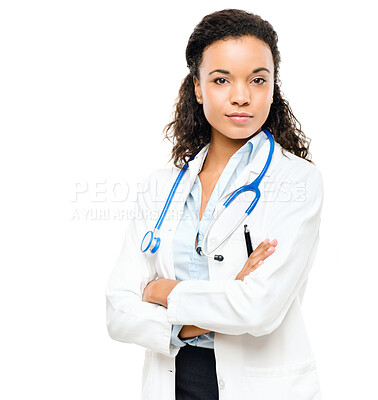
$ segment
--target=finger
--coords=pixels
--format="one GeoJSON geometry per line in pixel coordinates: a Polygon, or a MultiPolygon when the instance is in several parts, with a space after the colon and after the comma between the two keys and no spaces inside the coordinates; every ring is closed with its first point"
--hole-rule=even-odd
{"type": "Polygon", "coordinates": [[[244,267],[238,274],[236,278],[237,279],[244,280],[245,275],[246,276],[253,271],[263,264],[265,262],[262,260],[260,260],[257,265],[250,267],[244,267]]]}
{"type": "Polygon", "coordinates": [[[257,246],[256,250],[263,247],[268,243],[269,243],[269,239],[267,237],[264,241],[260,242],[261,243],[257,246]]]}
{"type": "Polygon", "coordinates": [[[273,246],[274,247],[276,247],[278,243],[277,239],[274,239],[270,241],[269,239],[265,239],[264,241],[260,243],[258,247],[251,253],[251,255],[253,254],[255,255],[263,252],[273,246]]]}
{"type": "Polygon", "coordinates": [[[248,274],[263,264],[263,261],[272,254],[273,254],[278,243],[276,239],[269,241],[269,239],[265,239],[264,241],[260,243],[258,247],[252,252],[242,269],[238,274],[236,279],[239,279],[240,276],[244,276],[248,274]]]}
{"type": "Polygon", "coordinates": [[[268,244],[263,242],[250,254],[249,258],[252,259],[257,257],[263,253],[268,247],[267,248],[268,244]]]}
{"type": "Polygon", "coordinates": [[[254,251],[252,254],[256,252],[262,251],[268,248],[272,245],[275,246],[277,243],[276,239],[275,239],[271,241],[268,238],[266,239],[258,245],[258,246],[254,251]]]}
{"type": "Polygon", "coordinates": [[[273,246],[269,244],[252,255],[247,259],[247,263],[246,263],[249,267],[257,265],[259,261],[264,260],[274,253],[277,244],[276,242],[273,246]]]}
{"type": "Polygon", "coordinates": [[[264,260],[268,257],[275,252],[275,246],[269,245],[267,246],[266,246],[264,250],[260,253],[258,255],[254,261],[264,260]]]}
{"type": "Polygon", "coordinates": [[[262,256],[263,257],[269,256],[272,250],[271,248],[275,248],[277,244],[276,238],[272,241],[270,243],[268,239],[267,243],[266,241],[263,242],[250,254],[249,259],[253,260],[253,259],[257,260],[256,259],[260,260],[262,256]]]}
{"type": "Polygon", "coordinates": [[[267,250],[264,252],[259,253],[253,257],[247,259],[247,260],[241,272],[243,271],[244,272],[253,268],[255,268],[260,265],[261,265],[264,260],[272,253],[272,250],[269,251],[267,250]]]}

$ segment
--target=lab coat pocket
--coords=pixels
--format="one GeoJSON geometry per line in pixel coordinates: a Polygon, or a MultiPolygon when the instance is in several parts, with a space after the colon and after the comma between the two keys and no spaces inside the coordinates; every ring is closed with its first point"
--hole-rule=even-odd
{"type": "MultiPolygon", "coordinates": [[[[256,228],[252,230],[249,228],[247,229],[250,229],[250,233],[251,241],[253,249],[256,249],[261,242],[265,239],[262,235],[262,234],[261,230],[257,229],[256,228]]],[[[241,226],[237,228],[230,238],[230,242],[240,242],[244,243],[244,247],[246,247],[246,244],[244,232],[244,225],[242,224],[241,226]]]]}
{"type": "Polygon", "coordinates": [[[322,400],[319,384],[315,360],[311,360],[305,362],[282,367],[260,368],[248,366],[244,366],[243,374],[245,398],[252,398],[258,400],[265,400],[269,399],[280,400],[322,400]]]}

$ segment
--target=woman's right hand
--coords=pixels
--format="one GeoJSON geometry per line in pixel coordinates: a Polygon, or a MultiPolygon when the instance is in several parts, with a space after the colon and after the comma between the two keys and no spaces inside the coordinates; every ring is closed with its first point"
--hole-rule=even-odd
{"type": "Polygon", "coordinates": [[[274,253],[276,245],[278,243],[276,239],[269,241],[269,239],[265,239],[264,241],[260,243],[258,247],[252,252],[241,271],[238,274],[234,280],[243,280],[248,274],[256,269],[263,264],[264,260],[272,254],[274,253]]]}
{"type": "MultiPolygon", "coordinates": [[[[244,280],[244,277],[257,268],[262,264],[264,259],[265,259],[274,253],[277,240],[275,239],[270,242],[268,238],[265,241],[260,243],[258,247],[253,251],[247,260],[242,270],[238,274],[235,280],[244,280]]],[[[184,325],[181,330],[179,334],[179,338],[183,339],[200,335],[211,331],[200,328],[196,326],[190,325],[184,325]]]]}

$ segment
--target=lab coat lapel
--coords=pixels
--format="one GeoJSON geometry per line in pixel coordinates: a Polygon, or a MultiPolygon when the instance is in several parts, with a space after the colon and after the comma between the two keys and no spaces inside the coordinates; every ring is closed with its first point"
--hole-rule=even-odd
{"type": "MultiPolygon", "coordinates": [[[[162,225],[161,230],[161,236],[164,237],[164,245],[161,245],[161,251],[157,252],[160,267],[165,270],[170,279],[175,279],[172,245],[173,238],[179,222],[180,222],[186,200],[190,192],[198,173],[199,168],[202,162],[205,152],[209,145],[210,144],[206,144],[195,157],[194,159],[188,162],[189,166],[182,178],[172,199],[172,201],[162,225]]],[[[180,171],[174,167],[174,178],[175,180],[180,171]]],[[[169,185],[169,191],[174,182],[174,179],[169,185]]]]}
{"type": "MultiPolygon", "coordinates": [[[[180,182],[174,195],[172,203],[173,207],[176,211],[182,211],[183,207],[198,174],[199,168],[202,163],[204,156],[209,144],[206,144],[195,157],[194,159],[188,162],[189,166],[187,170],[184,174],[180,182]]],[[[181,170],[176,170],[178,171],[175,178],[181,170]]]]}

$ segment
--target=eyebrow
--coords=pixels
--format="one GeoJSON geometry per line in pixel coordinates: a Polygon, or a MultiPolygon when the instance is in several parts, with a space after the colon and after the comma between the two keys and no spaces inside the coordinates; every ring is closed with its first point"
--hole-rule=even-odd
{"type": "MultiPolygon", "coordinates": [[[[216,69],[212,71],[207,75],[210,75],[215,72],[219,72],[225,74],[230,74],[230,71],[229,71],[222,69],[216,69]]],[[[252,71],[252,73],[256,73],[262,71],[267,71],[269,74],[270,72],[267,68],[263,67],[261,67],[252,71]]]]}

